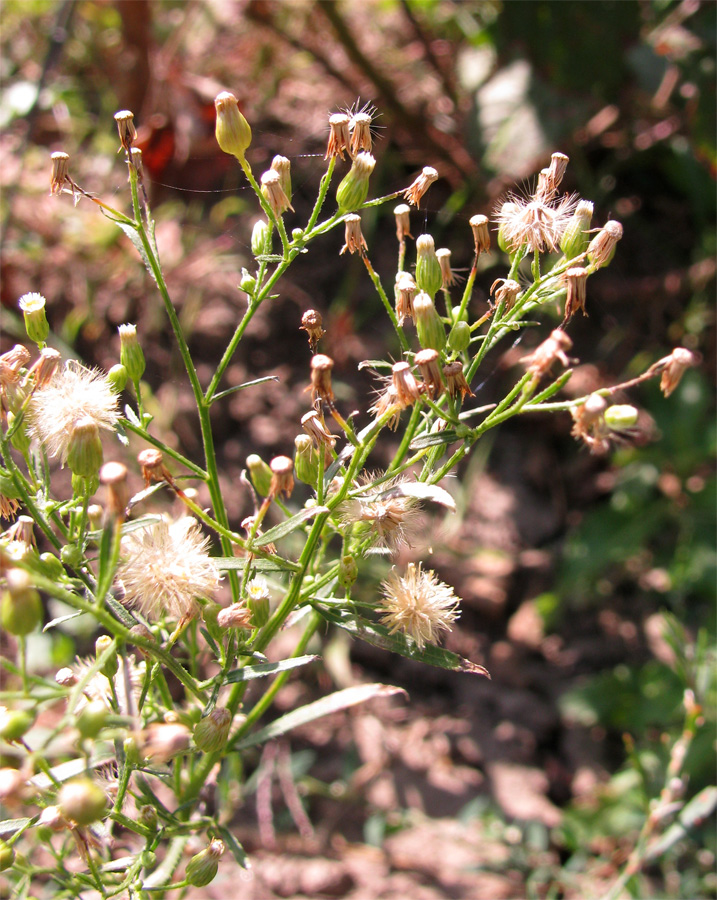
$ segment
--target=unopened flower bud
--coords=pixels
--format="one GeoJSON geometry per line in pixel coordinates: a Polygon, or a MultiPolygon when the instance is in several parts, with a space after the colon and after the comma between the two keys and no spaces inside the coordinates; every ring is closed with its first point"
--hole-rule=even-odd
{"type": "Polygon", "coordinates": [[[116,364],[107,371],[107,380],[113,392],[118,394],[122,392],[126,386],[128,375],[126,368],[121,364],[116,364]]]}
{"type": "Polygon", "coordinates": [[[300,434],[295,437],[294,469],[297,479],[305,483],[315,487],[318,479],[319,463],[319,457],[311,437],[307,434],[300,434]]]}
{"type": "Polygon", "coordinates": [[[104,791],[94,782],[88,778],[79,778],[65,784],[61,789],[58,796],[58,804],[61,814],[67,819],[79,826],[88,826],[104,816],[107,806],[107,797],[104,791]]]}
{"type": "Polygon", "coordinates": [[[56,672],[55,679],[56,683],[62,687],[73,687],[77,682],[77,677],[71,667],[63,667],[56,672]]]}
{"type": "Polygon", "coordinates": [[[61,548],[61,560],[64,565],[77,570],[81,569],[84,565],[85,561],[84,554],[80,546],[75,543],[68,543],[61,548]]]}
{"type": "Polygon", "coordinates": [[[428,293],[432,299],[442,286],[443,276],[440,263],[436,254],[434,241],[431,235],[423,234],[418,237],[416,241],[417,258],[415,274],[415,280],[419,290],[428,293]]]}
{"type": "Polygon", "coordinates": [[[337,189],[336,197],[340,213],[350,212],[359,208],[365,201],[368,195],[369,183],[370,176],[375,166],[375,158],[369,153],[360,151],[354,159],[350,170],[340,183],[337,189]]]}
{"type": "Polygon", "coordinates": [[[64,568],[57,556],[50,552],[43,552],[40,556],[39,560],[42,574],[56,582],[62,580],[65,576],[64,568]]]}
{"type": "Polygon", "coordinates": [[[622,237],[623,233],[623,229],[620,223],[614,220],[609,220],[602,229],[591,241],[587,250],[587,256],[594,269],[598,269],[608,265],[613,259],[617,243],[622,237]]]}
{"type": "Polygon", "coordinates": [[[340,256],[347,250],[352,254],[358,252],[363,257],[367,250],[367,245],[362,233],[361,226],[361,217],[356,214],[351,214],[346,216],[344,220],[345,226],[345,242],[340,252],[340,256]]]}
{"type": "Polygon", "coordinates": [[[85,739],[93,739],[97,737],[105,725],[109,710],[103,701],[97,700],[89,703],[83,707],[77,717],[76,723],[78,731],[81,737],[85,739]]]}
{"type": "Polygon", "coordinates": [[[137,136],[133,120],[134,116],[132,112],[128,110],[122,110],[115,113],[114,118],[117,124],[121,145],[126,151],[130,151],[137,136]]]}
{"type": "Polygon", "coordinates": [[[122,463],[111,461],[103,465],[99,473],[100,483],[106,487],[108,499],[107,508],[109,515],[123,520],[129,497],[127,482],[127,468],[122,463]]]}
{"type": "Polygon", "coordinates": [[[400,243],[404,243],[406,237],[413,237],[410,231],[410,207],[406,204],[400,204],[394,208],[396,227],[396,232],[397,238],[400,243]]]}
{"type": "Polygon", "coordinates": [[[16,853],[13,847],[9,845],[3,840],[0,839],[0,871],[4,871],[10,868],[15,861],[16,853]]]}
{"type": "Polygon", "coordinates": [[[489,228],[489,221],[486,215],[473,215],[469,221],[473,235],[475,252],[477,257],[484,252],[488,252],[491,246],[491,242],[489,228]]]}
{"type": "Polygon", "coordinates": [[[269,495],[272,499],[282,494],[287,498],[291,495],[294,486],[293,471],[293,462],[291,458],[284,456],[278,456],[271,460],[270,466],[271,472],[271,482],[269,490],[269,495]]]}
{"type": "Polygon", "coordinates": [[[583,254],[587,250],[590,239],[590,228],[593,212],[593,205],[590,201],[580,200],[575,210],[567,225],[560,242],[560,248],[567,259],[573,259],[583,254]]]}
{"type": "Polygon", "coordinates": [[[84,496],[93,496],[99,488],[99,480],[97,475],[87,476],[73,474],[71,481],[73,496],[77,497],[84,496]]]}
{"type": "Polygon", "coordinates": [[[439,361],[439,353],[435,350],[429,348],[418,352],[415,357],[415,362],[420,370],[426,392],[429,398],[434,401],[439,397],[443,390],[443,386],[439,361]]]}
{"type": "Polygon", "coordinates": [[[344,160],[344,151],[350,152],[350,134],[349,129],[350,117],[344,113],[338,113],[330,116],[329,121],[330,132],[325,157],[327,159],[339,157],[344,160]]]}
{"type": "Polygon", "coordinates": [[[272,476],[271,467],[257,454],[251,454],[246,458],[246,463],[253,487],[260,496],[265,497],[269,495],[272,476]]]}
{"type": "Polygon", "coordinates": [[[221,749],[227,741],[232,720],[232,713],[227,708],[215,708],[213,711],[199,721],[194,729],[193,735],[195,746],[200,750],[211,753],[221,749]]]}
{"type": "Polygon", "coordinates": [[[30,729],[34,723],[35,719],[34,715],[26,710],[21,710],[17,709],[11,710],[4,707],[0,707],[0,738],[8,742],[13,742],[17,741],[25,735],[30,729]]]}
{"type": "Polygon", "coordinates": [[[567,291],[564,316],[564,321],[568,322],[577,311],[581,310],[584,315],[588,315],[585,308],[586,296],[586,285],[589,272],[585,267],[572,267],[565,272],[563,276],[567,291]]]}
{"type": "MultiPolygon", "coordinates": [[[[113,652],[108,656],[100,670],[110,681],[117,673],[119,665],[115,646],[113,652]]],[[[113,639],[108,635],[100,635],[95,642],[95,656],[98,658],[108,650],[114,643],[113,639]]]]}
{"type": "Polygon", "coordinates": [[[69,155],[63,151],[58,151],[51,154],[52,167],[51,182],[51,195],[61,194],[68,179],[69,165],[69,155]]]}
{"type": "Polygon", "coordinates": [[[469,324],[465,321],[459,320],[452,327],[448,336],[448,345],[449,349],[457,353],[461,353],[469,347],[471,338],[471,332],[469,324]]]}
{"type": "Polygon", "coordinates": [[[280,155],[278,155],[273,158],[270,169],[275,171],[279,174],[281,187],[287,199],[290,203],[292,195],[291,170],[291,164],[289,159],[280,155]]]}
{"type": "Polygon", "coordinates": [[[438,173],[435,168],[427,166],[423,168],[421,173],[404,192],[404,198],[412,205],[419,207],[421,199],[428,189],[430,185],[438,179],[438,173]]]}
{"type": "Polygon", "coordinates": [[[208,885],[216,876],[218,869],[218,862],[224,852],[225,847],[221,840],[213,840],[207,848],[191,858],[187,865],[185,872],[185,879],[191,886],[202,887],[208,885]]]}
{"type": "Polygon", "coordinates": [[[414,318],[420,343],[423,349],[431,348],[440,352],[445,347],[446,341],[445,328],[437,311],[430,295],[424,291],[420,291],[413,299],[413,306],[414,318]]]}
{"type": "Polygon", "coordinates": [[[103,449],[98,426],[94,418],[90,416],[86,416],[74,422],[71,431],[67,455],[67,464],[74,475],[83,478],[91,478],[97,475],[103,463],[103,449]]]}
{"type": "Polygon", "coordinates": [[[49,325],[45,313],[46,299],[39,293],[32,292],[23,295],[18,302],[19,307],[23,314],[24,322],[28,338],[39,345],[45,343],[49,334],[49,325]]]}
{"type": "Polygon", "coordinates": [[[125,366],[129,378],[134,382],[139,381],[144,373],[146,364],[142,348],[137,337],[136,326],[132,324],[122,324],[118,329],[120,340],[120,363],[125,366]]]}
{"type": "Polygon", "coordinates": [[[439,248],[436,252],[436,257],[439,263],[442,277],[442,288],[446,289],[455,283],[456,279],[451,267],[451,251],[447,248],[439,248]]]}
{"type": "Polygon", "coordinates": [[[148,803],[139,807],[137,819],[139,824],[152,831],[156,830],[158,823],[158,816],[156,808],[148,803]]]}
{"type": "Polygon", "coordinates": [[[344,555],[341,559],[338,574],[338,583],[347,590],[354,584],[358,576],[358,567],[354,557],[350,555],[344,555]]]}
{"type": "Polygon", "coordinates": [[[254,256],[258,257],[270,251],[270,240],[271,230],[267,222],[263,219],[259,219],[254,224],[251,237],[251,248],[254,256]]]}
{"type": "Polygon", "coordinates": [[[2,600],[0,606],[0,620],[4,628],[11,634],[18,636],[23,636],[33,631],[40,623],[42,619],[42,604],[39,593],[32,585],[29,573],[24,570],[12,568],[6,572],[6,588],[2,595],[2,600]]]}
{"type": "Polygon", "coordinates": [[[238,160],[243,161],[245,157],[245,153],[251,142],[252,134],[249,124],[239,109],[237,99],[232,93],[226,91],[221,93],[215,98],[216,120],[215,134],[218,145],[223,152],[235,156],[238,160]]]}
{"type": "Polygon", "coordinates": [[[309,309],[302,316],[300,330],[306,331],[310,347],[312,353],[315,353],[318,343],[321,338],[326,333],[322,326],[322,316],[317,310],[309,309]]]}
{"type": "Polygon", "coordinates": [[[462,400],[466,396],[474,396],[466,380],[463,370],[463,364],[458,360],[447,364],[443,368],[443,372],[447,393],[454,399],[459,392],[462,400]]]}
{"type": "Polygon", "coordinates": [[[638,417],[638,411],[634,406],[625,404],[619,405],[612,405],[605,410],[604,417],[605,424],[612,430],[622,430],[627,428],[631,428],[637,423],[638,417]]]}
{"type": "Polygon", "coordinates": [[[371,151],[372,147],[372,141],[371,128],[372,118],[370,114],[366,112],[357,112],[351,118],[349,124],[349,128],[351,136],[350,145],[350,154],[353,158],[360,151],[371,151]]]}
{"type": "Polygon", "coordinates": [[[268,586],[265,580],[261,576],[251,580],[247,586],[247,607],[251,614],[251,623],[253,627],[259,628],[265,625],[268,621],[270,617],[270,602],[268,586]]]}
{"type": "Polygon", "coordinates": [[[289,198],[285,193],[282,186],[282,179],[279,173],[272,169],[270,169],[261,175],[261,193],[276,216],[280,216],[289,209],[293,210],[289,198]]]}
{"type": "Polygon", "coordinates": [[[252,296],[256,288],[256,279],[246,268],[242,268],[239,286],[241,290],[251,296],[252,296]]]}

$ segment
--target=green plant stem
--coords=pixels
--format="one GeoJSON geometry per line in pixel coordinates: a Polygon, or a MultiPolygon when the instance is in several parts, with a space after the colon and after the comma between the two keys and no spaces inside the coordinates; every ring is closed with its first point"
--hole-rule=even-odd
{"type": "Polygon", "coordinates": [[[362,258],[369,275],[391,321],[399,341],[402,351],[407,352],[410,348],[407,339],[402,329],[399,325],[394,309],[385,292],[381,283],[380,277],[374,270],[368,257],[364,251],[362,258]]]}

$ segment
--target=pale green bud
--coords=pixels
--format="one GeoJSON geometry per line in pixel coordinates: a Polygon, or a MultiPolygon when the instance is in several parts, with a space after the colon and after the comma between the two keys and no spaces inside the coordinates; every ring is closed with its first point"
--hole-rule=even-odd
{"type": "Polygon", "coordinates": [[[17,636],[25,635],[33,631],[41,622],[43,613],[42,604],[39,593],[32,585],[29,573],[21,569],[9,569],[6,574],[6,589],[3,593],[0,608],[0,620],[4,628],[10,633],[17,636]]]}
{"type": "Polygon", "coordinates": [[[268,464],[257,454],[252,454],[247,457],[246,463],[252,483],[255,489],[260,496],[265,497],[269,494],[272,477],[272,471],[268,464]]]}
{"type": "Polygon", "coordinates": [[[19,301],[19,306],[23,314],[24,322],[28,338],[39,345],[45,343],[49,334],[49,325],[47,321],[45,309],[46,305],[46,300],[41,294],[32,292],[22,296],[19,301]]]}
{"type": "Polygon", "coordinates": [[[471,334],[470,326],[464,321],[458,321],[453,326],[448,337],[448,345],[451,350],[455,352],[462,352],[466,350],[470,344],[471,334]]]}
{"type": "Polygon", "coordinates": [[[251,237],[251,247],[253,255],[257,257],[270,251],[270,238],[271,230],[267,222],[263,219],[259,219],[254,224],[251,237]]]}
{"type": "Polygon", "coordinates": [[[210,713],[199,721],[195,727],[193,734],[195,746],[200,750],[211,753],[221,749],[227,741],[232,720],[231,712],[225,708],[216,708],[210,713]]]}
{"type": "Polygon", "coordinates": [[[294,471],[297,478],[301,481],[315,487],[318,479],[319,462],[318,455],[314,447],[314,443],[308,434],[300,434],[295,437],[294,471]]]}
{"type": "Polygon", "coordinates": [[[107,374],[107,379],[111,389],[115,393],[119,394],[126,386],[128,378],[128,372],[124,365],[120,364],[116,364],[110,368],[107,374]]]}
{"type": "Polygon", "coordinates": [[[89,778],[79,778],[65,784],[60,791],[58,797],[58,805],[61,812],[64,817],[80,826],[87,826],[103,817],[107,807],[108,798],[103,790],[89,778]]]}
{"type": "Polygon", "coordinates": [[[432,236],[424,234],[418,237],[416,241],[417,258],[415,274],[415,280],[419,290],[424,291],[433,299],[443,284],[443,276],[432,236]]]}
{"type": "Polygon", "coordinates": [[[638,411],[634,406],[628,405],[614,405],[606,409],[604,415],[605,424],[610,428],[614,430],[620,430],[632,427],[637,423],[638,417],[638,411]]]}
{"type": "Polygon", "coordinates": [[[72,427],[68,448],[67,463],[74,476],[85,478],[90,478],[98,474],[103,462],[103,449],[98,427],[93,417],[87,416],[75,421],[72,427]]]}
{"type": "Polygon", "coordinates": [[[120,363],[125,366],[128,376],[133,382],[139,381],[144,373],[146,365],[143,352],[138,340],[136,330],[136,326],[132,324],[123,324],[118,328],[120,339],[120,363]]]}
{"type": "MultiPolygon", "coordinates": [[[[116,649],[105,662],[100,670],[108,679],[112,679],[116,675],[119,666],[116,649]]],[[[100,635],[95,642],[95,653],[96,657],[100,657],[113,643],[113,639],[108,635],[100,635]]]]}
{"type": "Polygon", "coordinates": [[[100,700],[91,702],[84,706],[77,717],[77,728],[82,738],[88,739],[92,739],[98,736],[105,724],[109,711],[105,703],[100,700]]]}
{"type": "Polygon", "coordinates": [[[369,183],[370,176],[375,166],[375,159],[369,152],[359,152],[355,158],[349,172],[340,183],[337,189],[336,197],[340,213],[352,212],[360,207],[365,201],[368,195],[369,183]]]}
{"type": "Polygon", "coordinates": [[[4,871],[11,867],[14,863],[16,854],[14,848],[7,844],[4,840],[0,840],[0,871],[4,871]]]}
{"type": "Polygon", "coordinates": [[[593,213],[593,205],[590,201],[581,200],[578,204],[573,215],[567,225],[560,243],[560,248],[567,259],[573,259],[584,253],[587,249],[590,239],[589,231],[593,213]]]}
{"type": "Polygon", "coordinates": [[[190,885],[199,887],[206,886],[215,878],[218,870],[218,862],[225,850],[223,842],[219,840],[213,840],[207,848],[191,858],[185,870],[185,879],[190,885]]]}
{"type": "Polygon", "coordinates": [[[8,742],[13,742],[18,740],[24,736],[30,729],[34,723],[34,715],[25,710],[10,710],[3,707],[0,710],[0,738],[8,742]]]}
{"type": "Polygon", "coordinates": [[[358,567],[354,557],[350,555],[344,555],[341,560],[338,575],[338,583],[347,590],[354,584],[358,576],[358,567]]]}
{"type": "Polygon", "coordinates": [[[251,129],[247,121],[240,111],[236,97],[229,92],[224,91],[215,98],[216,120],[216,140],[223,152],[233,155],[240,160],[244,160],[245,152],[250,145],[252,136],[251,129]]]}
{"type": "Polygon", "coordinates": [[[414,318],[419,339],[422,349],[430,348],[439,352],[444,349],[446,342],[445,328],[437,311],[430,295],[423,290],[414,296],[413,305],[414,318]]]}
{"type": "Polygon", "coordinates": [[[239,286],[241,290],[250,295],[252,295],[256,287],[256,278],[252,275],[249,272],[246,268],[242,268],[241,273],[241,278],[239,286]]]}

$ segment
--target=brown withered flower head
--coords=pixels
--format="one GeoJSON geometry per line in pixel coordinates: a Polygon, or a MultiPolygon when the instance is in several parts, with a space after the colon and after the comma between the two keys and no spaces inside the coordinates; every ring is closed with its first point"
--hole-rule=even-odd
{"type": "MultiPolygon", "coordinates": [[[[404,495],[395,489],[401,482],[400,477],[378,485],[372,490],[361,492],[345,501],[338,508],[338,513],[341,523],[347,527],[356,526],[360,531],[367,530],[377,546],[386,548],[394,554],[403,546],[412,546],[412,542],[418,535],[418,528],[420,520],[419,501],[414,497],[404,495]]],[[[366,475],[361,478],[362,486],[368,487],[378,479],[378,475],[366,475]]]]}
{"type": "Polygon", "coordinates": [[[300,329],[306,331],[310,347],[312,353],[315,353],[319,341],[326,333],[322,326],[323,322],[321,314],[316,309],[309,309],[303,314],[301,322],[300,329]]]}
{"type": "Polygon", "coordinates": [[[269,491],[269,497],[273,499],[282,494],[287,498],[291,495],[294,486],[293,469],[293,460],[285,456],[279,456],[272,459],[270,463],[270,467],[272,474],[271,483],[269,491]]]}
{"type": "Polygon", "coordinates": [[[270,169],[261,175],[261,192],[267,202],[276,216],[280,216],[289,209],[293,211],[293,208],[282,186],[282,176],[275,169],[270,169]]]}
{"type": "Polygon", "coordinates": [[[566,333],[559,329],[555,329],[548,338],[544,341],[530,354],[522,359],[527,365],[527,370],[533,374],[533,381],[536,382],[547,373],[556,360],[566,367],[570,366],[570,361],[566,354],[572,347],[572,341],[566,333]]]}
{"type": "Polygon", "coordinates": [[[418,352],[415,357],[415,362],[421,373],[425,390],[428,397],[433,401],[439,397],[443,389],[443,385],[439,363],[439,354],[436,350],[428,348],[418,352]]]}
{"type": "Polygon", "coordinates": [[[604,413],[608,406],[607,400],[599,394],[595,393],[590,395],[582,405],[571,409],[571,415],[573,419],[572,436],[584,442],[593,454],[604,454],[609,448],[609,442],[608,438],[609,430],[605,427],[604,413]]]}
{"type": "Polygon", "coordinates": [[[489,228],[489,221],[487,216],[478,214],[471,217],[469,221],[472,230],[474,241],[475,252],[477,256],[484,252],[490,251],[491,242],[489,228]]]}
{"type": "Polygon", "coordinates": [[[569,157],[562,153],[556,152],[552,154],[550,166],[539,173],[538,186],[535,193],[536,200],[548,202],[554,199],[569,162],[569,157]]]}
{"type": "Polygon", "coordinates": [[[446,364],[443,368],[443,374],[447,393],[454,399],[459,392],[462,400],[467,396],[471,397],[475,396],[471,390],[466,380],[463,370],[463,365],[460,360],[456,360],[446,364]]]}
{"type": "Polygon", "coordinates": [[[330,433],[327,428],[321,414],[315,410],[311,410],[301,418],[301,424],[303,428],[309,436],[317,450],[322,447],[329,450],[333,449],[337,440],[336,436],[330,433]]]}
{"type": "Polygon", "coordinates": [[[673,350],[672,354],[660,361],[664,366],[661,377],[660,388],[666,398],[674,392],[687,368],[697,365],[697,356],[689,350],[681,347],[673,350]]]}
{"type": "Polygon", "coordinates": [[[416,379],[412,372],[409,364],[405,362],[398,362],[392,366],[392,382],[396,397],[396,401],[402,409],[412,406],[420,397],[422,392],[422,386],[416,379]]]}
{"type": "Polygon", "coordinates": [[[409,272],[398,272],[396,279],[395,291],[396,301],[396,314],[399,326],[403,326],[405,319],[407,318],[412,320],[414,316],[413,300],[417,292],[417,286],[413,277],[409,272]]]}
{"type": "Polygon", "coordinates": [[[496,306],[504,301],[504,314],[509,312],[514,306],[517,298],[520,292],[520,284],[512,279],[508,279],[500,278],[493,282],[490,292],[494,297],[494,302],[496,306]]]}
{"type": "Polygon", "coordinates": [[[340,252],[340,256],[347,250],[352,254],[357,252],[363,257],[366,253],[368,248],[362,233],[361,224],[361,217],[357,214],[350,214],[344,217],[345,229],[345,242],[340,252]]]}
{"type": "Polygon", "coordinates": [[[331,381],[331,373],[334,364],[333,359],[323,354],[315,354],[311,361],[311,383],[310,387],[313,400],[320,400],[326,403],[331,407],[335,399],[331,381]]]}
{"type": "Polygon", "coordinates": [[[421,173],[404,192],[404,197],[410,204],[419,208],[420,201],[432,183],[438,179],[438,172],[434,167],[425,166],[421,173]]]}
{"type": "Polygon", "coordinates": [[[588,315],[585,308],[586,296],[586,286],[588,274],[588,269],[578,266],[566,270],[563,276],[567,291],[564,316],[564,322],[567,323],[578,310],[581,310],[584,316],[588,315]]]}
{"type": "Polygon", "coordinates": [[[115,113],[114,118],[117,124],[119,136],[122,148],[129,152],[137,136],[136,130],[134,124],[134,114],[128,110],[122,110],[115,113]]]}
{"type": "Polygon", "coordinates": [[[350,120],[350,116],[345,113],[337,113],[330,116],[329,121],[330,132],[325,157],[327,159],[339,157],[343,160],[345,151],[350,153],[350,145],[351,141],[349,128],[350,120]]]}
{"type": "Polygon", "coordinates": [[[413,237],[410,231],[410,207],[406,204],[400,204],[395,207],[394,212],[396,227],[396,232],[397,238],[400,243],[404,243],[406,237],[413,237]]]}
{"type": "Polygon", "coordinates": [[[442,277],[442,286],[444,290],[456,283],[456,277],[451,267],[451,251],[447,248],[440,248],[436,250],[436,257],[439,263],[442,277]]]}
{"type": "Polygon", "coordinates": [[[66,184],[71,185],[69,177],[69,155],[62,151],[58,151],[51,154],[52,167],[51,182],[51,195],[61,194],[66,184]]]}
{"type": "Polygon", "coordinates": [[[349,125],[350,137],[350,143],[349,152],[352,157],[361,151],[371,152],[372,148],[372,136],[371,132],[372,116],[369,111],[363,110],[353,114],[350,119],[349,125]]]}

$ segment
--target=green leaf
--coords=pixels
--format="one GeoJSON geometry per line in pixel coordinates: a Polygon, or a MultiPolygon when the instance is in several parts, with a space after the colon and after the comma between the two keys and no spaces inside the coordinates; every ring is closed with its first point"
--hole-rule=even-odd
{"type": "Polygon", "coordinates": [[[262,743],[285,734],[294,729],[330,714],[346,709],[374,698],[391,696],[400,693],[407,697],[407,692],[402,688],[381,684],[373,683],[360,685],[339,691],[278,718],[269,725],[235,744],[232,749],[239,750],[262,743]]]}
{"type": "Polygon", "coordinates": [[[315,507],[302,509],[300,512],[259,536],[253,542],[253,546],[264,546],[280,539],[286,536],[300,527],[304,522],[321,514],[330,512],[327,507],[319,506],[315,507]]]}
{"type": "Polygon", "coordinates": [[[423,435],[416,438],[410,443],[410,448],[414,450],[424,449],[432,446],[436,446],[444,444],[449,444],[459,440],[459,436],[455,430],[447,429],[446,430],[432,434],[423,435]]]}
{"type": "Polygon", "coordinates": [[[156,282],[156,279],[148,256],[137,229],[133,226],[118,221],[118,225],[131,241],[137,250],[149,273],[156,282]]]}
{"type": "Polygon", "coordinates": [[[212,403],[222,398],[250,387],[256,386],[271,381],[278,382],[280,379],[276,376],[266,376],[251,381],[240,384],[214,395],[211,400],[212,403]]]}
{"type": "Polygon", "coordinates": [[[320,658],[315,655],[306,655],[287,659],[278,662],[261,664],[254,666],[247,666],[243,668],[230,671],[224,679],[225,683],[234,683],[247,681],[256,679],[302,666],[303,666],[320,658]]]}
{"type": "Polygon", "coordinates": [[[30,818],[20,818],[16,819],[9,819],[0,821],[0,837],[4,838],[13,835],[22,829],[26,827],[31,820],[30,818]]]}
{"type": "Polygon", "coordinates": [[[114,598],[111,595],[107,594],[104,599],[105,603],[118,620],[124,624],[127,628],[131,628],[138,624],[138,621],[114,598]]]}
{"type": "Polygon", "coordinates": [[[689,801],[680,813],[678,821],[672,824],[662,836],[651,844],[646,855],[646,860],[651,861],[658,859],[676,843],[688,836],[689,830],[698,827],[706,821],[710,820],[717,805],[717,787],[709,786],[701,791],[689,801]]]}
{"type": "Polygon", "coordinates": [[[238,865],[244,869],[248,869],[250,864],[246,853],[241,845],[236,839],[229,829],[221,825],[218,829],[219,835],[234,857],[238,865]]]}
{"type": "Polygon", "coordinates": [[[424,482],[401,482],[393,488],[381,494],[381,497],[390,497],[398,494],[403,496],[410,497],[425,501],[430,501],[443,506],[453,512],[457,511],[455,501],[451,495],[443,488],[437,485],[422,483],[424,482]]]}
{"type": "Polygon", "coordinates": [[[372,645],[420,662],[453,671],[481,675],[490,679],[488,670],[450,651],[431,645],[426,646],[422,649],[399,632],[390,634],[386,627],[363,618],[354,616],[346,610],[328,609],[314,602],[314,608],[328,621],[347,631],[353,636],[372,645]]]}
{"type": "Polygon", "coordinates": [[[137,415],[134,411],[129,404],[125,404],[124,413],[126,420],[133,425],[138,428],[142,428],[141,423],[137,415]]]}
{"type": "Polygon", "coordinates": [[[83,611],[77,611],[69,614],[57,617],[45,624],[42,630],[45,632],[65,622],[83,615],[89,615],[83,611]]]}
{"type": "Polygon", "coordinates": [[[300,567],[297,564],[278,556],[272,556],[269,558],[263,558],[215,557],[214,559],[218,567],[222,571],[243,571],[247,565],[259,572],[298,571],[300,567]]]}

